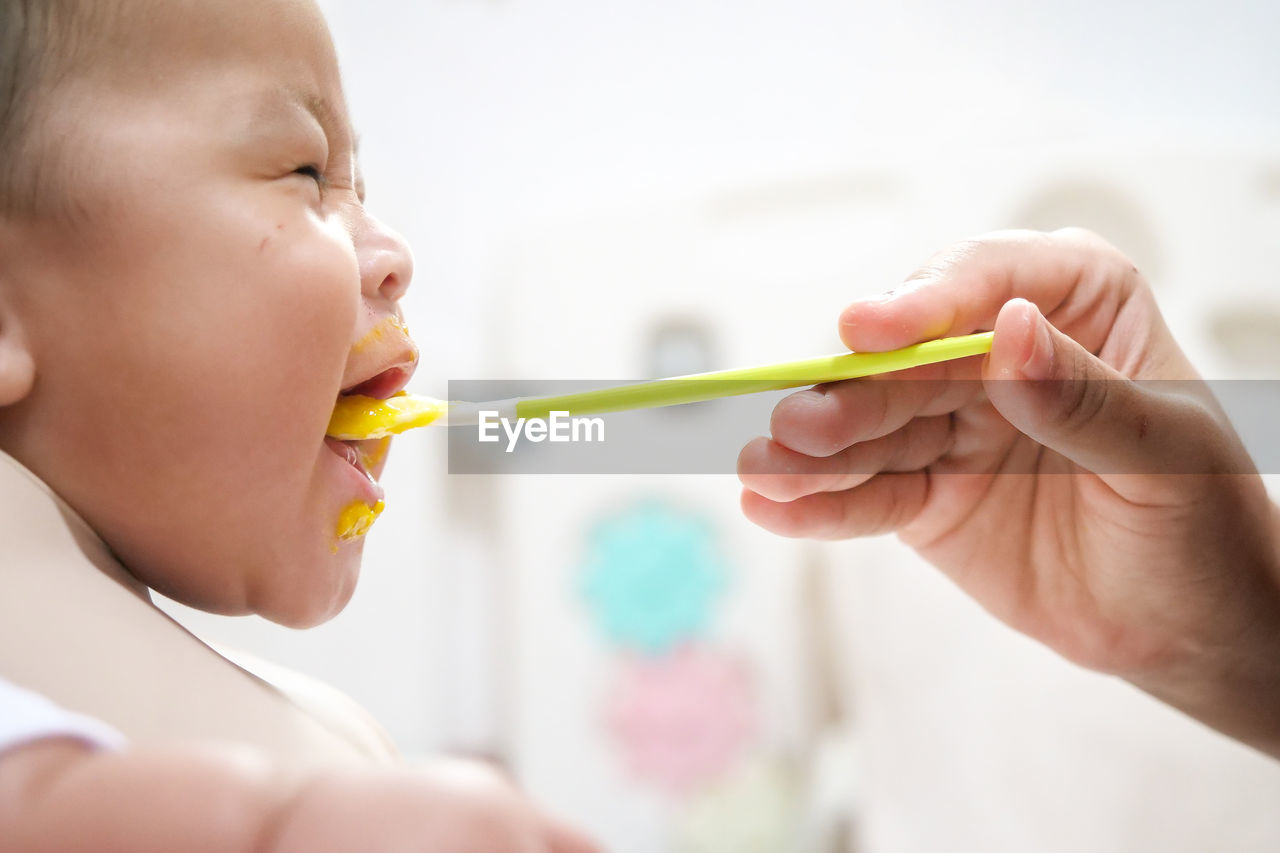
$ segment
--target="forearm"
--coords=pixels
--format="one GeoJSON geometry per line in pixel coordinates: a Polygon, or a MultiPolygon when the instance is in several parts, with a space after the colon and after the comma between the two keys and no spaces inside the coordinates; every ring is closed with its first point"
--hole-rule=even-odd
{"type": "Polygon", "coordinates": [[[91,753],[71,741],[41,743],[14,751],[0,762],[0,831],[6,853],[75,853],[116,849],[140,853],[170,853],[175,850],[202,853],[262,853],[269,849],[268,839],[288,799],[289,786],[270,774],[266,765],[249,755],[189,750],[151,753],[91,753]]]}
{"type": "Polygon", "coordinates": [[[1249,604],[1227,620],[1229,628],[1217,631],[1211,639],[1193,645],[1194,653],[1163,670],[1130,679],[1136,686],[1208,725],[1280,760],[1280,543],[1280,507],[1270,503],[1271,537],[1265,552],[1255,555],[1260,564],[1255,572],[1243,574],[1256,580],[1256,587],[1238,599],[1249,604]]]}
{"type": "Polygon", "coordinates": [[[1269,660],[1218,664],[1207,662],[1196,671],[1177,678],[1132,679],[1133,683],[1148,693],[1213,728],[1280,760],[1280,648],[1276,655],[1269,660]]]}

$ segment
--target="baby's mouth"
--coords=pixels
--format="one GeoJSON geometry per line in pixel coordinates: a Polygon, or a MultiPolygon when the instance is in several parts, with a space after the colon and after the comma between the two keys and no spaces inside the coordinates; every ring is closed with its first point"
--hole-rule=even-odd
{"type": "Polygon", "coordinates": [[[357,445],[364,444],[374,444],[378,442],[368,442],[346,441],[327,436],[324,440],[326,446],[372,482],[376,484],[376,479],[369,470],[369,465],[374,464],[369,453],[357,445]]]}
{"type": "MultiPolygon", "coordinates": [[[[372,471],[378,468],[389,448],[390,439],[365,434],[363,429],[354,434],[347,433],[342,439],[329,434],[323,439],[328,448],[366,477],[370,482],[376,484],[377,480],[372,471]]],[[[353,398],[383,400],[399,394],[412,376],[416,365],[416,349],[412,358],[389,367],[340,391],[335,406],[335,418],[343,403],[353,398]]]]}
{"type": "Polygon", "coordinates": [[[360,395],[377,399],[385,399],[402,390],[413,374],[413,367],[398,366],[387,369],[368,379],[341,391],[340,396],[360,395]]]}
{"type": "MultiPolygon", "coordinates": [[[[414,372],[414,363],[398,365],[387,368],[372,376],[340,390],[335,406],[335,416],[351,398],[371,398],[377,400],[387,399],[401,392],[414,372]]],[[[365,436],[348,434],[339,439],[330,434],[325,440],[338,454],[346,457],[352,464],[368,474],[368,469],[374,467],[386,451],[385,443],[365,436]],[[346,450],[339,450],[337,446],[344,446],[346,450]]]]}

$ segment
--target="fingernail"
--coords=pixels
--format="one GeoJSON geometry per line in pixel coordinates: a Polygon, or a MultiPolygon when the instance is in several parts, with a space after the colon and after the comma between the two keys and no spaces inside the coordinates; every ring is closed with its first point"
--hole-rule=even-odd
{"type": "Polygon", "coordinates": [[[1047,320],[1037,312],[1034,316],[1033,321],[1036,325],[1031,350],[1020,369],[1023,376],[1027,379],[1035,381],[1049,379],[1052,375],[1054,360],[1054,347],[1052,335],[1047,320]]]}

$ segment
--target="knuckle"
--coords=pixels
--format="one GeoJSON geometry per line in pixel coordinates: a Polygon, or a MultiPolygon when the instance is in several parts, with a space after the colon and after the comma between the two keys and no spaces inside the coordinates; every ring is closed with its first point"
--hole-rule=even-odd
{"type": "Polygon", "coordinates": [[[1134,263],[1119,247],[1095,231],[1081,226],[1068,226],[1052,232],[1051,236],[1088,251],[1115,265],[1130,274],[1139,272],[1134,263]]]}
{"type": "Polygon", "coordinates": [[[1129,293],[1146,286],[1146,278],[1136,264],[1126,255],[1118,249],[1113,249],[1111,260],[1114,266],[1114,273],[1116,280],[1121,283],[1121,293],[1129,293]]]}
{"type": "Polygon", "coordinates": [[[1188,438],[1180,449],[1180,459],[1185,470],[1196,473],[1229,474],[1253,473],[1256,468],[1247,453],[1241,453],[1237,433],[1229,418],[1219,405],[1202,396],[1203,389],[1190,389],[1189,393],[1180,396],[1179,417],[1182,422],[1181,433],[1188,438]]]}
{"type": "Polygon", "coordinates": [[[1090,377],[1081,367],[1079,356],[1070,376],[1064,379],[1065,392],[1062,396],[1056,419],[1060,428],[1071,434],[1086,430],[1107,407],[1114,392],[1113,383],[1120,380],[1112,380],[1090,377]]]}
{"type": "Polygon", "coordinates": [[[1078,226],[1070,226],[1053,231],[1051,236],[1064,242],[1073,248],[1086,251],[1096,262],[1095,273],[1102,282],[1118,285],[1119,293],[1128,294],[1146,286],[1146,278],[1131,258],[1114,244],[1093,230],[1078,226]]]}
{"type": "Polygon", "coordinates": [[[883,456],[878,467],[882,470],[897,470],[909,465],[914,455],[928,439],[928,424],[919,420],[913,420],[901,429],[878,440],[883,445],[883,456]]]}
{"type": "Polygon", "coordinates": [[[903,285],[908,286],[944,279],[949,276],[955,268],[984,251],[989,240],[986,236],[962,240],[952,244],[937,252],[922,265],[914,270],[904,280],[903,285]]]}
{"type": "Polygon", "coordinates": [[[912,422],[911,431],[907,440],[903,442],[895,456],[894,463],[900,469],[911,469],[928,465],[950,451],[954,445],[955,436],[953,415],[949,414],[920,418],[912,422]]]}
{"type": "Polygon", "coordinates": [[[756,437],[748,442],[740,449],[736,463],[736,472],[740,480],[751,478],[755,475],[768,473],[768,439],[761,437],[756,437]]]}
{"type": "Polygon", "coordinates": [[[1094,230],[1080,226],[1067,226],[1050,232],[1051,236],[1065,242],[1096,250],[1103,249],[1111,251],[1115,251],[1114,247],[1094,230]]]}
{"type": "Polygon", "coordinates": [[[970,242],[986,247],[1015,247],[1023,245],[1029,242],[1036,243],[1043,243],[1048,236],[1043,232],[1027,228],[1010,228],[987,232],[970,242]]]}

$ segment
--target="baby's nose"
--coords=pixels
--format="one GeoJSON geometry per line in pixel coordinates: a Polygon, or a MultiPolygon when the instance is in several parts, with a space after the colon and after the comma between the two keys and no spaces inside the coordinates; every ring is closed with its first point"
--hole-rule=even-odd
{"type": "Polygon", "coordinates": [[[360,266],[362,290],[366,298],[373,299],[379,298],[391,303],[398,301],[406,292],[412,279],[414,262],[411,250],[403,237],[373,217],[368,217],[366,227],[360,235],[357,250],[360,266]]]}

